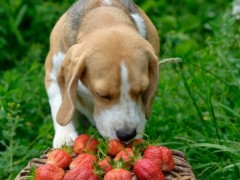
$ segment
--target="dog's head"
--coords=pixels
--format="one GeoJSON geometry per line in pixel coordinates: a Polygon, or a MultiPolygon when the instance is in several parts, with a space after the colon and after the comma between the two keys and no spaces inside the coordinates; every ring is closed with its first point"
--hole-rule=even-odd
{"type": "Polygon", "coordinates": [[[68,52],[58,74],[58,80],[62,96],[62,103],[57,115],[57,120],[59,124],[64,125],[68,124],[74,114],[77,96],[77,89],[79,79],[90,92],[93,98],[94,104],[94,120],[98,129],[102,136],[112,138],[117,138],[123,141],[129,141],[135,137],[139,138],[141,133],[143,133],[146,121],[150,113],[153,100],[156,93],[159,69],[158,64],[158,59],[151,45],[133,30],[121,28],[117,29],[99,30],[86,36],[81,43],[73,46],[68,52]]]}

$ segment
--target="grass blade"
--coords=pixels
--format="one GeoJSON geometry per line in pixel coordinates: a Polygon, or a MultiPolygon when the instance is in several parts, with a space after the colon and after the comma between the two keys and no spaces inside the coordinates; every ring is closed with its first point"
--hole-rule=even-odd
{"type": "Polygon", "coordinates": [[[237,156],[240,158],[240,155],[238,151],[236,150],[223,145],[216,144],[206,143],[200,143],[196,144],[193,144],[189,146],[192,148],[198,148],[203,147],[215,149],[220,150],[224,152],[227,152],[237,156]]]}

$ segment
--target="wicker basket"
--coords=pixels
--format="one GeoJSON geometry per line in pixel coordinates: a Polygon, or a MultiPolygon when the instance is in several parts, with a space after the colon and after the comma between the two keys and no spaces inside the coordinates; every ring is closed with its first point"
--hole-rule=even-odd
{"type": "MultiPolygon", "coordinates": [[[[196,178],[189,163],[187,162],[186,157],[181,151],[173,150],[172,151],[173,155],[175,164],[174,170],[169,173],[164,173],[165,177],[166,180],[196,180],[196,178]]],[[[23,180],[27,179],[28,176],[31,169],[35,167],[38,167],[46,163],[47,158],[47,154],[52,150],[48,148],[40,158],[36,158],[32,159],[24,169],[19,173],[15,179],[16,180],[23,180]]],[[[137,177],[132,172],[132,180],[137,180],[137,177]]]]}

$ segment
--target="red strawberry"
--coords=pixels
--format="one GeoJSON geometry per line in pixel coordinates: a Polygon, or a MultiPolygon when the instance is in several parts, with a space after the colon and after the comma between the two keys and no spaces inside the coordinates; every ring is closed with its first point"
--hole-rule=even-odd
{"type": "Polygon", "coordinates": [[[52,164],[47,164],[43,165],[37,168],[35,176],[35,180],[62,180],[64,176],[64,174],[65,174],[63,169],[56,166],[52,164]]]}
{"type": "Polygon", "coordinates": [[[92,152],[97,152],[98,148],[99,142],[98,140],[93,138],[94,139],[91,139],[87,146],[86,151],[89,152],[94,151],[92,152]]]}
{"type": "Polygon", "coordinates": [[[110,171],[104,176],[104,180],[131,180],[132,178],[131,173],[129,171],[122,169],[114,169],[110,171]]]}
{"type": "Polygon", "coordinates": [[[157,146],[153,145],[153,146],[146,147],[148,148],[144,151],[143,157],[145,158],[154,160],[155,162],[159,164],[159,166],[162,166],[162,154],[160,148],[157,146]]]}
{"type": "Polygon", "coordinates": [[[120,160],[121,157],[125,163],[128,162],[132,162],[133,161],[132,157],[134,157],[134,155],[133,150],[129,148],[126,148],[124,149],[118,153],[114,159],[115,160],[117,161],[120,160]]]}
{"type": "Polygon", "coordinates": [[[68,167],[72,160],[71,156],[65,151],[61,149],[56,149],[52,151],[48,154],[47,163],[48,163],[52,164],[64,169],[68,167]]]}
{"type": "Polygon", "coordinates": [[[173,156],[171,150],[166,147],[162,146],[159,147],[159,148],[162,155],[162,170],[168,172],[173,170],[174,168],[174,161],[173,156]]]}
{"type": "Polygon", "coordinates": [[[161,168],[158,163],[157,163],[151,159],[142,158],[144,159],[139,159],[135,164],[133,169],[135,174],[136,175],[138,180],[165,180],[165,178],[162,172],[161,168]]]}
{"type": "Polygon", "coordinates": [[[91,137],[90,136],[86,134],[81,134],[83,135],[79,135],[75,140],[73,144],[74,148],[74,153],[79,154],[83,152],[86,152],[97,151],[97,147],[99,143],[96,139],[91,139],[91,137]]]}
{"type": "Polygon", "coordinates": [[[129,143],[127,147],[132,149],[133,148],[142,144],[146,141],[142,139],[135,139],[129,143]]]}
{"type": "Polygon", "coordinates": [[[111,160],[108,158],[106,158],[104,159],[98,163],[100,167],[100,169],[101,169],[106,173],[111,170],[113,169],[109,162],[111,160]]]}
{"type": "Polygon", "coordinates": [[[64,180],[98,180],[98,178],[96,174],[94,174],[93,169],[89,167],[76,167],[76,168],[69,170],[65,175],[63,179],[64,180]]]}
{"type": "Polygon", "coordinates": [[[93,163],[98,160],[97,159],[94,155],[87,154],[81,154],[79,155],[75,158],[73,160],[69,166],[70,169],[74,169],[76,167],[87,167],[91,168],[93,167],[93,163]]]}
{"type": "Polygon", "coordinates": [[[116,156],[119,152],[125,148],[125,145],[123,144],[119,141],[115,139],[111,139],[113,140],[109,140],[108,147],[108,155],[112,156],[116,156]]]}
{"type": "Polygon", "coordinates": [[[90,136],[86,134],[81,134],[83,135],[79,135],[74,141],[73,145],[74,149],[74,153],[78,154],[80,153],[85,149],[90,138],[90,136]]]}

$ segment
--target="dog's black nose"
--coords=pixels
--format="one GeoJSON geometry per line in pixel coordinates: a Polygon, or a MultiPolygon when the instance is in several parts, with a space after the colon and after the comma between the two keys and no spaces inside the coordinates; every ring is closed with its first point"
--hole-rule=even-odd
{"type": "Polygon", "coordinates": [[[134,130],[130,132],[123,130],[117,130],[116,134],[119,140],[126,142],[132,139],[136,136],[136,129],[134,129],[134,130]]]}

